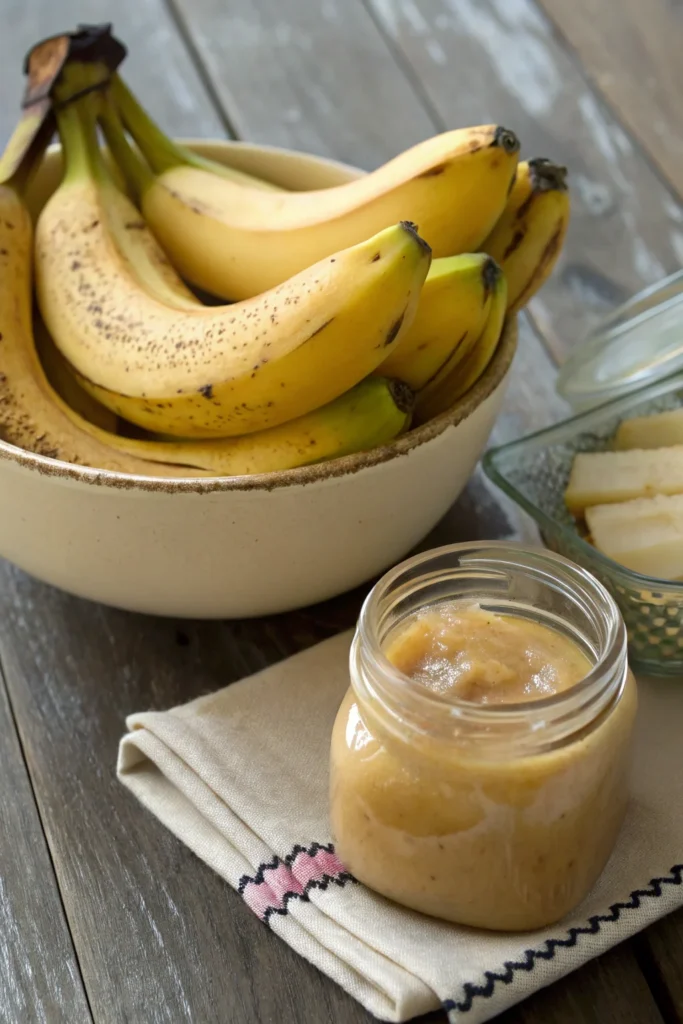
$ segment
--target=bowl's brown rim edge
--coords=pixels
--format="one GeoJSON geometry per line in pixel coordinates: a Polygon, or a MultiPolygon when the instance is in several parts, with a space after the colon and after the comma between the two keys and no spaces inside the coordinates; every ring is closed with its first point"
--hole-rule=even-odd
{"type": "Polygon", "coordinates": [[[243,476],[177,477],[141,476],[77,465],[29,452],[0,439],[0,460],[12,462],[24,468],[49,476],[93,485],[164,493],[177,492],[211,493],[229,491],[273,490],[277,488],[310,484],[355,473],[402,456],[430,441],[469,417],[493,392],[504,380],[510,368],[517,347],[517,323],[514,318],[507,320],[494,357],[479,381],[449,410],[423,425],[408,432],[389,444],[364,452],[289,470],[243,476]]]}

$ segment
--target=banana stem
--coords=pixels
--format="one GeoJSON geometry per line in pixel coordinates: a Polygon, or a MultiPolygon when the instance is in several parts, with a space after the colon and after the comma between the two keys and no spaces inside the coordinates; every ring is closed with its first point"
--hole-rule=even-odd
{"type": "Polygon", "coordinates": [[[130,133],[154,172],[160,174],[173,167],[190,163],[189,154],[172,140],[157,126],[119,76],[114,75],[110,89],[112,97],[119,111],[124,124],[130,133]]]}
{"type": "Polygon", "coordinates": [[[96,64],[83,64],[73,60],[65,65],[58,87],[55,91],[55,110],[58,129],[63,149],[65,164],[64,181],[80,180],[85,177],[104,178],[106,174],[100,151],[95,114],[98,101],[98,92],[88,90],[102,83],[102,68],[96,64]]]}
{"type": "Polygon", "coordinates": [[[200,155],[169,138],[150,117],[118,74],[112,77],[110,90],[113,100],[117,107],[124,125],[155,174],[159,175],[174,167],[181,166],[190,166],[218,175],[238,184],[270,191],[282,191],[278,186],[200,155]]]}
{"type": "Polygon", "coordinates": [[[57,110],[57,124],[63,152],[65,167],[63,182],[77,181],[90,176],[93,172],[90,153],[79,110],[77,104],[68,104],[57,110]]]}
{"type": "Polygon", "coordinates": [[[126,137],[119,113],[110,96],[105,94],[102,98],[99,106],[98,119],[107,143],[115,162],[123,174],[136,202],[139,202],[154,180],[154,175],[148,166],[134,149],[126,137]]]}

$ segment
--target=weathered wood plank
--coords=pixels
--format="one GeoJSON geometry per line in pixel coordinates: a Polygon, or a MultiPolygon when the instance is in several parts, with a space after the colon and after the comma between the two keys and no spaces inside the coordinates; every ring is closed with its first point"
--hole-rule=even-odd
{"type": "MultiPolygon", "coordinates": [[[[596,318],[634,291],[679,267],[683,256],[683,211],[677,199],[666,189],[640,152],[584,79],[583,73],[560,43],[550,23],[531,0],[433,0],[428,6],[412,0],[365,0],[390,40],[409,64],[444,126],[495,121],[520,133],[523,156],[546,156],[569,166],[573,197],[573,216],[565,251],[558,268],[532,304],[532,313],[543,334],[558,356],[563,356],[596,318]]],[[[603,35],[599,45],[612,48],[603,35]]],[[[614,59],[623,59],[615,48],[614,59]]]]}
{"type": "Polygon", "coordinates": [[[637,138],[679,195],[683,193],[683,116],[680,99],[683,89],[683,69],[680,58],[683,45],[683,22],[679,5],[671,0],[648,0],[647,5],[640,0],[574,0],[573,4],[558,0],[539,0],[541,4],[582,61],[586,74],[607,99],[631,134],[637,138]]]}
{"type": "Polygon", "coordinates": [[[433,126],[410,85],[397,66],[370,17],[356,0],[323,0],[318,4],[300,0],[232,0],[227,8],[223,0],[173,0],[211,78],[216,93],[240,137],[331,156],[364,167],[372,167],[433,132],[433,126]]]}
{"type": "Polygon", "coordinates": [[[20,99],[24,86],[22,67],[24,53],[36,42],[49,35],[75,28],[79,22],[98,23],[113,20],[115,31],[130,48],[125,67],[125,74],[132,86],[143,96],[150,109],[170,130],[179,134],[221,137],[225,135],[224,123],[211,105],[204,87],[163,0],[120,0],[114,7],[106,0],[30,0],[6,0],[3,4],[3,29],[0,37],[0,146],[4,145],[18,117],[20,99]]]}
{"type": "Polygon", "coordinates": [[[73,1024],[91,1021],[80,975],[52,866],[8,702],[3,678],[0,671],[0,863],[0,1022],[43,1022],[73,1024]]]}
{"type": "Polygon", "coordinates": [[[186,1021],[263,1021],[306,1022],[312,1007],[320,1008],[320,1020],[368,1021],[366,1014],[265,928],[220,879],[199,862],[124,791],[114,774],[117,746],[128,710],[140,707],[165,707],[219,687],[315,637],[288,638],[275,624],[184,624],[127,615],[71,598],[35,582],[4,564],[0,570],[0,645],[9,688],[95,1018],[98,1024],[128,1020],[155,1024],[186,1021]]]}
{"type": "Polygon", "coordinates": [[[638,961],[659,1004],[666,1024],[683,1024],[683,911],[679,911],[654,924],[636,939],[635,947],[638,961]]]}
{"type": "Polygon", "coordinates": [[[643,977],[630,946],[621,946],[586,964],[577,974],[570,975],[553,985],[540,991],[531,999],[497,1018],[497,1024],[585,1024],[662,1024],[662,1017],[643,977]]]}

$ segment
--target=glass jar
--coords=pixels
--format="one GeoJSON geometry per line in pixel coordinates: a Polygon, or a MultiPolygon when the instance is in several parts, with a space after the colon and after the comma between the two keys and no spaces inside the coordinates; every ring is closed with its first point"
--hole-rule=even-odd
{"type": "Polygon", "coordinates": [[[417,910],[466,925],[501,930],[525,930],[551,924],[573,909],[591,889],[613,849],[626,807],[631,739],[637,703],[635,681],[627,666],[625,627],[614,601],[595,577],[557,554],[506,543],[480,542],[436,549],[406,561],[384,576],[367,597],[360,616],[350,658],[351,686],[339,710],[333,731],[331,757],[331,821],[338,855],[356,878],[389,898],[417,910]],[[431,690],[399,672],[382,652],[389,635],[419,610],[446,602],[475,603],[487,611],[544,624],[576,642],[593,667],[582,681],[558,694],[518,704],[477,704],[431,690]]]}

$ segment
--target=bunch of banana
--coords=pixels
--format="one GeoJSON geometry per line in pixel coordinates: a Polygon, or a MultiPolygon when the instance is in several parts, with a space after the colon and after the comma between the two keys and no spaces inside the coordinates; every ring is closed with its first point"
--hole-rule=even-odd
{"type": "MultiPolygon", "coordinates": [[[[402,222],[309,268],[269,292],[228,307],[170,307],[144,286],[156,267],[148,257],[153,241],[143,226],[128,232],[128,252],[122,251],[116,240],[127,225],[111,228],[126,203],[114,183],[102,161],[95,130],[95,110],[91,95],[66,103],[70,95],[88,86],[77,65],[66,68],[57,119],[66,161],[64,180],[40,213],[36,231],[36,283],[40,309],[51,336],[87,391],[118,415],[146,429],[182,437],[224,437],[248,433],[284,423],[336,399],[373,371],[393,348],[413,318],[430,260],[429,248],[410,223],[402,222]],[[135,270],[131,264],[131,246],[142,239],[135,252],[135,270]]],[[[139,224],[139,216],[131,209],[130,217],[139,224]]]]}
{"type": "Polygon", "coordinates": [[[519,143],[513,133],[492,125],[445,132],[408,150],[377,170],[336,187],[296,193],[199,156],[163,134],[114,71],[125,51],[105,27],[88,28],[88,58],[73,51],[50,89],[65,160],[65,175],[38,218],[31,266],[32,229],[23,198],[29,161],[0,185],[0,436],[14,444],[71,462],[142,475],[235,475],[288,469],[386,444],[403,431],[449,410],[481,378],[495,354],[506,317],[525,304],[551,271],[565,235],[570,210],[564,170],[543,159],[518,164],[519,143]],[[232,305],[206,306],[187,285],[232,300],[232,305]],[[40,313],[31,318],[32,269],[40,313]],[[101,151],[97,129],[105,134],[109,153],[101,151]],[[98,52],[98,33],[107,41],[98,52]]]}
{"type": "Polygon", "coordinates": [[[11,444],[49,457],[96,468],[136,474],[181,477],[210,474],[238,475],[292,468],[388,443],[409,424],[413,392],[399,381],[370,377],[329,405],[285,425],[241,438],[210,441],[168,441],[131,439],[112,432],[116,424],[106,419],[106,411],[89,403],[87,394],[80,392],[46,336],[41,339],[41,355],[68,396],[70,404],[50,384],[37,353],[31,325],[31,220],[14,183],[0,184],[0,436],[11,444]]]}
{"type": "Polygon", "coordinates": [[[82,391],[40,320],[36,319],[37,346],[31,319],[32,223],[22,196],[26,183],[25,166],[0,185],[0,437],[17,447],[76,464],[144,476],[183,477],[209,475],[237,475],[291,468],[385,444],[408,426],[413,402],[412,391],[399,381],[370,376],[330,404],[289,423],[247,437],[202,441],[135,439],[116,434],[116,418],[82,391]]]}

